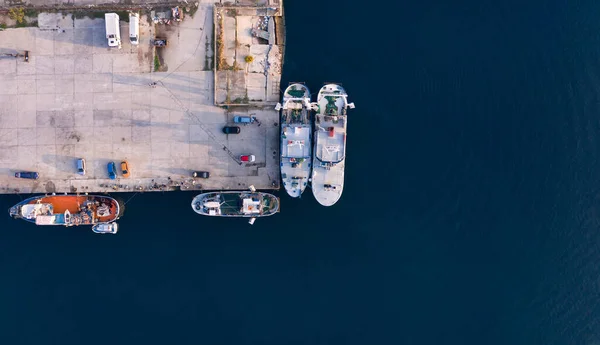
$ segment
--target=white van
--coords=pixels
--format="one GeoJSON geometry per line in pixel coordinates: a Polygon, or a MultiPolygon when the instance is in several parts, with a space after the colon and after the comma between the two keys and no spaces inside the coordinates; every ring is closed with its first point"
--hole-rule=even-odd
{"type": "Polygon", "coordinates": [[[139,43],[139,14],[137,13],[129,13],[129,35],[130,41],[132,45],[138,45],[139,43]]]}
{"type": "Polygon", "coordinates": [[[108,40],[108,45],[111,47],[120,47],[121,45],[120,33],[119,22],[119,16],[115,13],[105,13],[106,37],[108,40]]]}

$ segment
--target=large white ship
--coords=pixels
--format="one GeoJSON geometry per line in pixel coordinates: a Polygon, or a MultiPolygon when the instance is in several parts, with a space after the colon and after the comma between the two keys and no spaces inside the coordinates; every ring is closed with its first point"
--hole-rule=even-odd
{"type": "Polygon", "coordinates": [[[347,101],[347,94],[343,87],[337,84],[327,84],[320,89],[317,99],[316,108],[317,113],[315,117],[314,147],[312,179],[312,190],[316,200],[323,206],[330,206],[336,203],[341,196],[344,185],[344,176],[346,149],[347,108],[354,109],[354,104],[347,101]]]}
{"type": "Polygon", "coordinates": [[[312,161],[311,156],[312,144],[311,140],[312,132],[310,115],[311,107],[309,90],[305,85],[298,83],[292,83],[286,89],[283,96],[283,106],[277,105],[282,108],[281,119],[281,153],[280,168],[283,185],[286,191],[290,196],[295,198],[300,197],[307,185],[310,176],[312,161]]]}

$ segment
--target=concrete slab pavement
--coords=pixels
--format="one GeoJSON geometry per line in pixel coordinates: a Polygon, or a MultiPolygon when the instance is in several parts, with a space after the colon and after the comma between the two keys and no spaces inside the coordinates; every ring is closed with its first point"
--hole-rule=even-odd
{"type": "MultiPolygon", "coordinates": [[[[190,179],[192,170],[208,170],[212,178],[200,181],[205,189],[246,188],[250,183],[259,188],[278,188],[278,166],[270,152],[274,148],[278,151],[278,131],[267,127],[266,122],[278,122],[278,113],[271,109],[238,109],[236,113],[257,113],[263,125],[245,126],[239,136],[222,134],[221,128],[232,120],[232,111],[213,106],[214,74],[206,69],[205,60],[213,53],[207,44],[213,37],[204,28],[205,23],[212,23],[211,6],[198,9],[195,19],[188,18],[171,33],[185,39],[165,49],[166,62],[174,68],[162,73],[153,72],[151,39],[155,29],[145,20],[140,20],[141,45],[132,47],[124,34],[122,49],[107,48],[102,19],[76,18],[68,14],[42,14],[41,19],[42,28],[23,28],[0,31],[1,48],[31,52],[29,63],[17,58],[0,59],[0,101],[5,106],[0,111],[0,193],[93,192],[184,189],[197,188],[190,179]],[[106,169],[107,162],[129,160],[132,177],[109,180],[106,169]],[[234,156],[251,153],[257,156],[257,162],[240,166],[222,147],[227,147],[234,156]],[[14,172],[22,170],[39,171],[40,179],[35,181],[13,178],[14,172]],[[87,158],[88,172],[84,177],[75,173],[75,160],[80,157],[87,158]],[[155,88],[149,85],[159,80],[155,88]]],[[[121,22],[121,31],[128,32],[127,23],[121,22]]]]}

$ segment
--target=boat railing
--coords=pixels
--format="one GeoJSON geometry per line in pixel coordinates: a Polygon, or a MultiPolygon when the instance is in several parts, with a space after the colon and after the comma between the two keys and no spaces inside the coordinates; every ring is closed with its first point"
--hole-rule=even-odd
{"type": "Polygon", "coordinates": [[[312,157],[310,156],[299,156],[301,157],[296,156],[292,157],[293,156],[281,156],[281,158],[288,159],[309,159],[312,157]]]}
{"type": "Polygon", "coordinates": [[[319,162],[321,167],[332,167],[342,162],[345,158],[345,156],[343,156],[339,159],[334,161],[329,161],[323,160],[320,158],[315,153],[315,159],[319,162]]]}

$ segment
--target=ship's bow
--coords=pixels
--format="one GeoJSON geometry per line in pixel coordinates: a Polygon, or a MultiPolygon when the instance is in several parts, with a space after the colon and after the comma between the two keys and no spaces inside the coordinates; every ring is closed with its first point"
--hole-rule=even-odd
{"type": "Polygon", "coordinates": [[[9,215],[13,218],[18,218],[19,216],[19,208],[21,208],[17,205],[13,206],[9,209],[9,215]]]}

